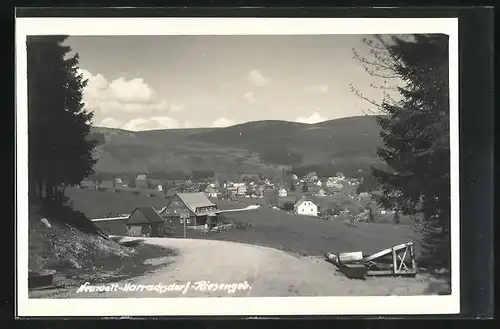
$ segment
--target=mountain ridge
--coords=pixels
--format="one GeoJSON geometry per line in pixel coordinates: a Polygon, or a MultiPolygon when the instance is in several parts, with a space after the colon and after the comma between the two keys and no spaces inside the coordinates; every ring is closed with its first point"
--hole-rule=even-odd
{"type": "Polygon", "coordinates": [[[138,172],[212,170],[220,172],[231,172],[240,171],[262,172],[268,170],[277,170],[284,166],[290,167],[320,165],[366,168],[378,162],[375,150],[382,145],[379,133],[379,129],[374,116],[357,116],[324,121],[313,124],[300,123],[281,120],[266,120],[252,121],[227,127],[210,128],[159,129],[153,130],[135,131],[95,126],[91,127],[91,138],[99,141],[95,154],[98,160],[95,170],[105,172],[138,172]]]}

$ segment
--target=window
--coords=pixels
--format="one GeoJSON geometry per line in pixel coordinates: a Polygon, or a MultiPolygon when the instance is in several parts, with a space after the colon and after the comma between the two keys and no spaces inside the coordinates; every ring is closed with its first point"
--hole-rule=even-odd
{"type": "Polygon", "coordinates": [[[191,219],[189,216],[187,219],[187,224],[191,224],[191,219]]]}
{"type": "Polygon", "coordinates": [[[171,210],[170,209],[166,209],[166,213],[171,213],[171,210]]]}
{"type": "Polygon", "coordinates": [[[181,217],[180,220],[180,224],[184,224],[184,218],[181,217]]]}
{"type": "Polygon", "coordinates": [[[179,213],[180,212],[179,209],[175,209],[174,212],[175,213],[179,213]]]}

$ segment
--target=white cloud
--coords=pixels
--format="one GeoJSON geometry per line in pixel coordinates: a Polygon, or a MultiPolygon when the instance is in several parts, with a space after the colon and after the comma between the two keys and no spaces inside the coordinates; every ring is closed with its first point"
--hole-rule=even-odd
{"type": "Polygon", "coordinates": [[[155,93],[152,87],[145,83],[142,78],[136,78],[128,81],[121,77],[110,82],[103,75],[99,74],[94,75],[89,71],[81,69],[80,72],[86,80],[88,78],[88,84],[84,91],[84,96],[86,99],[99,100],[113,100],[124,103],[148,103],[154,100],[155,93]]]}
{"type": "Polygon", "coordinates": [[[122,122],[113,118],[108,117],[104,119],[99,123],[99,126],[113,128],[121,128],[122,124],[122,122]]]}
{"type": "Polygon", "coordinates": [[[120,128],[132,131],[138,131],[160,129],[172,129],[191,128],[193,125],[189,122],[182,123],[170,117],[166,116],[152,116],[154,117],[146,118],[142,117],[133,119],[129,121],[120,128]]]}
{"type": "Polygon", "coordinates": [[[309,124],[312,124],[320,122],[327,120],[321,116],[318,112],[315,112],[308,117],[300,117],[295,120],[297,122],[309,124]]]}
{"type": "Polygon", "coordinates": [[[311,85],[309,86],[304,86],[304,90],[307,92],[312,93],[328,93],[329,89],[329,86],[325,85],[311,85]]]}
{"type": "Polygon", "coordinates": [[[119,78],[114,80],[109,84],[109,88],[116,99],[125,102],[149,102],[153,100],[154,90],[147,84],[146,84],[142,78],[138,78],[127,81],[123,78],[119,78]]]}
{"type": "Polygon", "coordinates": [[[212,123],[212,127],[226,127],[234,125],[234,123],[233,121],[222,117],[217,119],[212,123]]]}
{"type": "Polygon", "coordinates": [[[148,121],[147,119],[141,118],[136,118],[129,121],[120,128],[124,128],[122,129],[133,131],[144,130],[143,127],[148,121]]]}
{"type": "Polygon", "coordinates": [[[248,92],[243,95],[243,96],[251,105],[255,103],[256,101],[255,94],[252,92],[248,92]]]}
{"type": "Polygon", "coordinates": [[[164,99],[158,99],[154,89],[150,86],[141,78],[137,78],[129,80],[124,79],[123,77],[110,81],[100,74],[93,74],[86,70],[81,69],[80,72],[88,82],[86,87],[83,92],[83,100],[89,110],[94,111],[95,122],[99,122],[101,126],[131,130],[150,129],[175,128],[180,126],[175,120],[161,115],[167,112],[173,113],[182,111],[186,108],[183,104],[168,102],[164,99]],[[140,114],[140,117],[129,121],[122,125],[123,116],[129,116],[140,114]]]}
{"type": "Polygon", "coordinates": [[[261,87],[266,85],[270,82],[270,78],[265,77],[259,70],[255,69],[249,72],[247,76],[247,81],[254,85],[258,86],[262,86],[261,87]]]}

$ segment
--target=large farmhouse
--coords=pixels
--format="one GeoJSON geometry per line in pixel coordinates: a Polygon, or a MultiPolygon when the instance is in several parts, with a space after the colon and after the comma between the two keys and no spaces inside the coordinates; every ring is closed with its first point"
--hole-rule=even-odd
{"type": "Polygon", "coordinates": [[[171,221],[175,224],[184,224],[184,220],[186,220],[186,225],[204,225],[209,217],[216,217],[218,209],[217,205],[211,202],[204,193],[200,192],[196,193],[177,193],[173,196],[165,207],[160,211],[160,215],[164,218],[171,221]]]}

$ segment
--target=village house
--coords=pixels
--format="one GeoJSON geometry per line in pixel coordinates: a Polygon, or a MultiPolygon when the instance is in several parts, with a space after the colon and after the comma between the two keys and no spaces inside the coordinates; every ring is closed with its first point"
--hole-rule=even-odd
{"type": "Polygon", "coordinates": [[[161,237],[165,235],[165,230],[164,219],[160,215],[154,208],[150,207],[138,207],[133,211],[129,217],[125,222],[125,224],[127,227],[129,236],[161,237]]]}
{"type": "Polygon", "coordinates": [[[163,186],[160,184],[156,186],[156,190],[159,191],[163,191],[163,186]]]}
{"type": "Polygon", "coordinates": [[[306,197],[303,197],[297,201],[294,206],[294,212],[299,215],[313,216],[316,217],[318,216],[318,207],[311,199],[306,197]]]}
{"type": "Polygon", "coordinates": [[[218,194],[215,188],[209,184],[204,184],[199,188],[198,192],[202,192],[203,193],[209,198],[217,198],[218,194]]]}
{"type": "Polygon", "coordinates": [[[163,218],[171,220],[174,224],[184,224],[184,217],[186,221],[186,225],[204,225],[209,217],[213,218],[217,216],[218,209],[217,205],[210,201],[203,192],[198,192],[196,193],[177,193],[170,199],[165,207],[160,210],[160,214],[163,218]]]}
{"type": "Polygon", "coordinates": [[[307,174],[303,177],[304,181],[311,182],[316,182],[318,180],[318,176],[317,176],[316,172],[311,172],[307,174]]]}
{"type": "Polygon", "coordinates": [[[318,189],[320,190],[316,192],[315,195],[318,196],[322,197],[323,196],[327,196],[327,192],[322,188],[320,189],[318,189]]]}
{"type": "Polygon", "coordinates": [[[239,185],[236,189],[236,195],[239,196],[243,196],[247,194],[247,187],[244,185],[240,186],[239,185]]]}
{"type": "Polygon", "coordinates": [[[138,174],[135,180],[135,186],[138,188],[146,188],[148,187],[147,176],[144,174],[138,174]]]}

